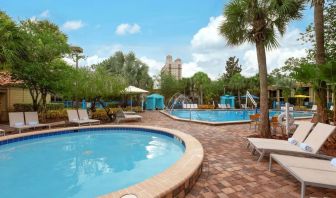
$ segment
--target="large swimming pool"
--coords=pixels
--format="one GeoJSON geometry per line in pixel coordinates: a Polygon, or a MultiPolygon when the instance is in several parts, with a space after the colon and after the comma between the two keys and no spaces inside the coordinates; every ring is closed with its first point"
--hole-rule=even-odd
{"type": "MultiPolygon", "coordinates": [[[[254,110],[174,110],[172,111],[168,111],[168,113],[178,118],[186,119],[190,120],[212,122],[218,123],[222,122],[247,121],[249,120],[249,115],[254,114],[257,112],[254,110]]],[[[292,113],[295,118],[299,118],[310,117],[313,115],[311,112],[296,111],[292,113]]],[[[274,110],[270,110],[270,114],[269,112],[270,117],[278,115],[282,112],[280,111],[274,110]]]]}
{"type": "Polygon", "coordinates": [[[14,141],[0,142],[0,181],[1,197],[9,197],[13,198],[18,197],[76,197],[81,198],[90,197],[94,197],[124,188],[142,181],[165,170],[181,158],[185,151],[185,147],[183,143],[172,135],[163,132],[143,129],[131,128],[113,128],[101,129],[98,128],[94,129],[85,129],[77,131],[71,131],[59,132],[47,137],[35,136],[25,137],[14,141]]]}

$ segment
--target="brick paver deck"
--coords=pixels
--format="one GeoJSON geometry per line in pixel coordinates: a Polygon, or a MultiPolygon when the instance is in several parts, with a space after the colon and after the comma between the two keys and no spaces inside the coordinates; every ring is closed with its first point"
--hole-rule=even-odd
{"type": "MultiPolygon", "coordinates": [[[[275,165],[272,172],[268,172],[268,160],[266,159],[259,163],[256,162],[256,156],[252,156],[250,152],[246,148],[246,143],[243,138],[254,133],[254,130],[249,130],[249,125],[245,124],[220,126],[213,126],[187,122],[176,121],[158,112],[147,112],[142,114],[144,118],[140,125],[149,125],[177,129],[183,132],[191,134],[201,142],[205,151],[205,156],[204,169],[202,174],[198,181],[186,198],[202,197],[207,198],[217,197],[224,198],[228,197],[233,198],[239,197],[244,198],[248,197],[259,198],[270,197],[268,198],[281,197],[288,198],[295,197],[299,197],[300,193],[300,183],[279,166],[275,165]]],[[[326,189],[322,188],[308,187],[306,190],[306,197],[336,197],[336,190],[326,189]]],[[[135,125],[140,123],[131,123],[135,125]]]]}

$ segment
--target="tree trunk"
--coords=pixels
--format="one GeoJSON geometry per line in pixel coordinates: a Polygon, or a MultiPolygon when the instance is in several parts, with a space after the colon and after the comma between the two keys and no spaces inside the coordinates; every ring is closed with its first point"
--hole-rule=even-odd
{"type": "Polygon", "coordinates": [[[333,85],[332,94],[333,107],[332,111],[333,109],[333,125],[335,125],[336,127],[336,107],[335,103],[336,97],[335,98],[336,94],[335,93],[336,89],[335,85],[333,85]]]}
{"type": "Polygon", "coordinates": [[[44,90],[39,91],[41,92],[41,99],[40,99],[42,103],[41,108],[41,113],[42,121],[45,122],[46,120],[46,114],[47,110],[46,105],[47,104],[46,100],[47,96],[47,92],[44,90]]]}
{"type": "Polygon", "coordinates": [[[238,98],[239,108],[241,108],[241,103],[240,90],[238,88],[238,98]]]}
{"type": "MultiPolygon", "coordinates": [[[[322,0],[313,0],[314,2],[314,25],[315,29],[316,49],[316,55],[315,53],[316,64],[321,65],[321,64],[325,64],[325,57],[324,36],[324,17],[323,13],[324,1],[322,0]]],[[[317,105],[317,115],[318,121],[324,123],[328,123],[327,106],[327,85],[325,81],[320,81],[319,86],[316,91],[317,91],[317,98],[318,96],[317,105]]]]}
{"type": "Polygon", "coordinates": [[[268,97],[267,84],[267,73],[266,56],[265,47],[262,40],[255,43],[257,44],[256,45],[257,57],[259,69],[260,89],[260,108],[261,114],[260,119],[260,132],[262,137],[266,137],[267,138],[271,136],[269,121],[268,97]]]}
{"type": "Polygon", "coordinates": [[[99,103],[101,104],[106,113],[106,114],[108,117],[110,121],[114,121],[116,118],[116,117],[115,113],[111,112],[111,109],[107,106],[105,106],[104,102],[99,99],[101,98],[97,98],[99,103]]]}
{"type": "Polygon", "coordinates": [[[38,111],[39,104],[38,103],[39,92],[37,88],[33,87],[31,87],[30,89],[29,87],[29,92],[31,96],[32,100],[33,108],[34,111],[38,111]]]}

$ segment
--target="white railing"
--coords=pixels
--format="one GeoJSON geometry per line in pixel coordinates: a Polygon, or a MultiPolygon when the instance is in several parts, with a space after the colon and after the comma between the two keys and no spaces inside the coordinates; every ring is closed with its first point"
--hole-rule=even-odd
{"type": "Polygon", "coordinates": [[[247,103],[248,97],[250,99],[252,103],[255,107],[256,108],[257,108],[257,104],[255,100],[254,100],[252,96],[249,92],[250,91],[246,91],[246,101],[245,108],[247,108],[247,103]]]}

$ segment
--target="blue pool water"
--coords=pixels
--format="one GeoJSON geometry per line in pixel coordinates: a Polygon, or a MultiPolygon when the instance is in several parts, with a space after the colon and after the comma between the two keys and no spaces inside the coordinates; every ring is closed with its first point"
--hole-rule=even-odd
{"type": "Polygon", "coordinates": [[[127,187],[134,184],[142,181],[163,171],[180,159],[184,152],[185,148],[183,144],[174,138],[162,133],[152,132],[136,129],[129,130],[113,129],[106,130],[98,129],[92,129],[95,131],[86,131],[48,137],[44,137],[16,142],[0,146],[0,181],[1,197],[7,198],[24,197],[29,198],[46,197],[50,198],[71,197],[85,198],[86,197],[94,197],[127,187]]]}
{"type": "MultiPolygon", "coordinates": [[[[177,117],[185,119],[189,119],[196,120],[200,121],[219,122],[240,121],[245,121],[249,120],[249,115],[254,114],[255,114],[255,110],[175,110],[171,112],[168,112],[177,117]]],[[[304,117],[311,117],[313,114],[309,112],[301,112],[297,111],[292,113],[295,118],[304,117]]],[[[281,111],[271,110],[270,109],[270,114],[269,112],[270,117],[278,115],[282,112],[281,111]]]]}

